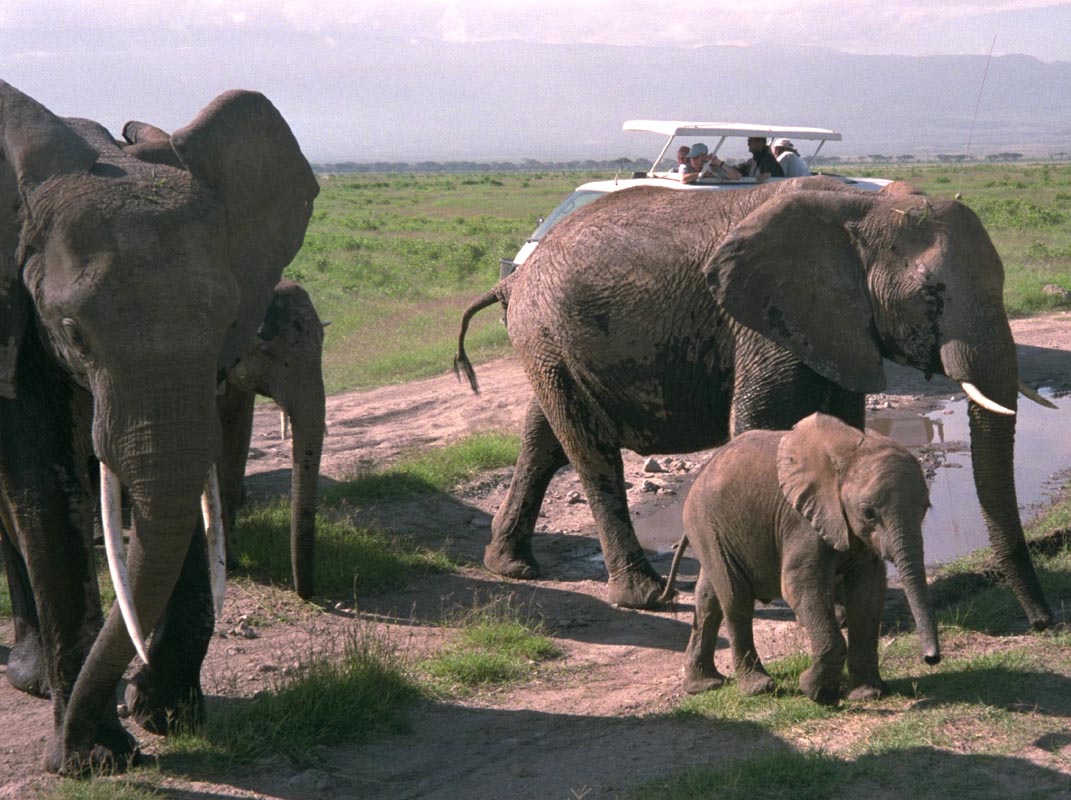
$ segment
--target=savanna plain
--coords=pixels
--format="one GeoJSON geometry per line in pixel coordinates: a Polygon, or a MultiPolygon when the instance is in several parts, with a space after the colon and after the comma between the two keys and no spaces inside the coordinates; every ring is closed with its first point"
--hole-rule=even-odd
{"type": "MultiPolygon", "coordinates": [[[[1071,797],[1071,549],[1071,500],[1067,485],[1027,523],[1035,560],[1058,625],[1034,633],[983,549],[933,569],[931,581],[945,660],[933,668],[920,664],[910,616],[894,583],[889,591],[879,658],[893,692],[882,700],[818,707],[798,691],[797,680],[809,661],[804,636],[783,604],[758,609],[757,645],[779,688],[772,696],[742,697],[733,685],[692,698],[680,691],[680,668],[692,618],[689,592],[664,611],[629,611],[609,606],[594,525],[575,476],[565,468],[551,486],[534,543],[545,577],[532,583],[499,579],[480,566],[491,518],[508,486],[529,391],[495,310],[478,315],[465,342],[482,384],[477,396],[450,373],[461,311],[498,278],[499,258],[512,256],[537,223],[575,185],[604,173],[325,174],[304,246],[286,273],[309,289],[326,328],[324,370],[329,395],[317,556],[318,597],[303,603],[289,588],[288,450],[272,403],[259,405],[247,483],[249,500],[239,519],[239,561],[202,675],[210,715],[205,727],[163,739],[135,728],[146,762],[124,775],[67,781],[43,774],[41,753],[52,723],[49,703],[20,695],[0,680],[0,796],[16,798],[493,798],[826,798],[1071,797]]],[[[1005,302],[1018,343],[1029,346],[1059,405],[1071,401],[1071,301],[1057,289],[1071,289],[1071,165],[1066,163],[863,166],[845,172],[906,179],[933,196],[961,195],[984,222],[1006,265],[1005,302]]],[[[681,502],[685,482],[705,456],[665,453],[653,475],[635,454],[625,454],[630,503],[637,520],[681,502]]],[[[877,403],[910,413],[953,389],[896,379],[877,403]]],[[[14,640],[6,618],[0,626],[0,659],[14,640]]],[[[1053,429],[1054,446],[1068,447],[1071,430],[1053,429]]],[[[666,572],[669,554],[650,554],[655,567],[666,572]]]]}

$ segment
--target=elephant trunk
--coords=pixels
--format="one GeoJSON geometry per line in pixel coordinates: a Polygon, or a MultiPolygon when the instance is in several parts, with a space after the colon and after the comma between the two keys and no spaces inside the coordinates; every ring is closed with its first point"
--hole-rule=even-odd
{"type": "Polygon", "coordinates": [[[318,479],[325,432],[325,399],[322,380],[309,380],[303,388],[304,398],[300,404],[294,403],[291,407],[291,427],[293,436],[291,502],[291,553],[293,577],[296,593],[305,600],[315,594],[315,557],[316,519],[318,500],[318,479]]]}
{"type": "Polygon", "coordinates": [[[891,558],[900,576],[901,582],[919,635],[922,660],[929,665],[935,665],[940,662],[941,656],[937,633],[937,623],[926,583],[924,559],[921,541],[921,531],[917,535],[917,543],[903,546],[894,552],[891,558]]]}
{"type": "MultiPolygon", "coordinates": [[[[1052,615],[1027,548],[1019,513],[1014,478],[1014,446],[1016,419],[1014,415],[995,413],[971,399],[969,411],[973,476],[983,516],[996,560],[1034,629],[1041,630],[1051,626],[1052,615]]],[[[948,343],[940,351],[945,374],[956,380],[972,382],[987,398],[1012,411],[1017,411],[1018,376],[1015,346],[1005,319],[1002,326],[995,326],[989,338],[975,337],[972,341],[990,341],[991,345],[984,351],[964,343],[972,340],[965,337],[948,343]]]]}

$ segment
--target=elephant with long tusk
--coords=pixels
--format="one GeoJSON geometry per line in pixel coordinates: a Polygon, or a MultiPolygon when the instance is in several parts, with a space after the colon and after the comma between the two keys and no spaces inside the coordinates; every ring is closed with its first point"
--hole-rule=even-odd
{"type": "Polygon", "coordinates": [[[1016,351],[1003,305],[1003,263],[975,213],[959,202],[929,198],[900,183],[867,193],[820,176],[724,192],[694,193],[646,187],[611,193],[557,223],[524,266],[471,304],[464,314],[455,366],[476,390],[475,375],[464,353],[464,332],[473,313],[497,302],[503,303],[511,342],[534,390],[509,493],[496,514],[483,562],[491,571],[519,579],[539,575],[531,540],[545,490],[555,471],[570,462],[583,483],[601,538],[612,602],[635,608],[657,605],[663,583],[642,552],[630,519],[620,448],[643,454],[699,451],[752,428],[785,429],[818,410],[863,429],[866,395],[885,388],[884,358],[960,382],[968,396],[974,478],[993,549],[1033,628],[1046,628],[1053,619],[1024,540],[1014,485],[1014,440],[1019,382],[1016,351]]]}
{"type": "Polygon", "coordinates": [[[136,652],[145,663],[131,679],[125,697],[133,719],[155,733],[204,717],[199,673],[222,596],[222,523],[215,464],[221,453],[221,428],[216,406],[217,386],[255,339],[282,271],[301,246],[319,184],[286,122],[266,97],[254,91],[231,91],[218,96],[188,125],[170,134],[140,123],[129,125],[123,142],[89,119],[62,119],[10,85],[0,82],[0,380],[0,531],[18,638],[9,657],[8,679],[21,690],[52,695],[54,728],[44,756],[46,769],[64,774],[123,768],[138,757],[137,744],[116,717],[116,686],[136,652]],[[102,490],[99,510],[118,600],[106,617],[101,608],[92,550],[97,482],[102,490]],[[131,532],[123,559],[120,494],[130,503],[131,532]]]}

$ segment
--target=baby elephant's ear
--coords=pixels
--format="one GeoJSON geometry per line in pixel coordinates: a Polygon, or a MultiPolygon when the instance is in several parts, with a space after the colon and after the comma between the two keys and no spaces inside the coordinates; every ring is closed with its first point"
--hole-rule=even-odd
{"type": "Polygon", "coordinates": [[[808,520],[826,542],[838,551],[847,551],[850,545],[848,524],[843,511],[840,495],[840,480],[834,456],[827,447],[828,417],[816,414],[801,421],[781,439],[777,455],[777,468],[779,484],[788,503],[808,520]]]}

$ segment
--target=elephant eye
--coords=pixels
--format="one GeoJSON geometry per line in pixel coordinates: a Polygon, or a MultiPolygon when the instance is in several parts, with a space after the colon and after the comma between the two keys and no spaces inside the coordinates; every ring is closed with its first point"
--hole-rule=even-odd
{"type": "Polygon", "coordinates": [[[86,357],[90,351],[89,346],[74,320],[65,317],[62,321],[62,325],[66,339],[73,349],[81,355],[86,357]]]}

